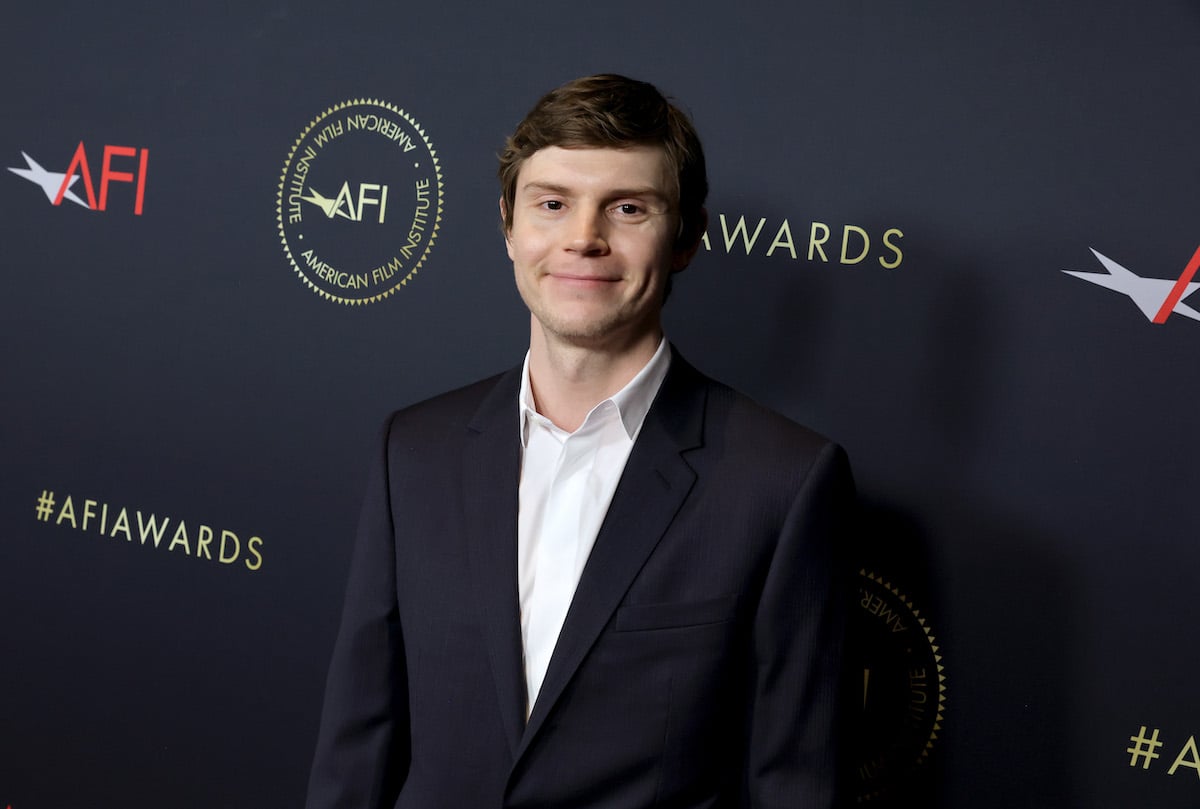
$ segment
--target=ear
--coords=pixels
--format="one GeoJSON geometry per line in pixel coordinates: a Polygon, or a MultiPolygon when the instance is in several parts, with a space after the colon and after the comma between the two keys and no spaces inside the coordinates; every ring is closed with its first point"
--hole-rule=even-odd
{"type": "Polygon", "coordinates": [[[506,224],[507,215],[507,206],[503,196],[498,199],[498,205],[500,216],[501,229],[503,233],[507,252],[511,260],[513,257],[513,251],[510,238],[510,231],[506,224]]]}
{"type": "Polygon", "coordinates": [[[689,244],[677,245],[673,253],[671,267],[671,273],[677,273],[683,271],[689,264],[699,248],[702,239],[707,230],[708,220],[707,209],[701,209],[701,224],[694,235],[689,244]]]}

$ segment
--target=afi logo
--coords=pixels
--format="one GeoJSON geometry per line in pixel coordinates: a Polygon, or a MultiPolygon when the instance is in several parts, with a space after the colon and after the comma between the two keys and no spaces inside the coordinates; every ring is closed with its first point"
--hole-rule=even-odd
{"type": "Polygon", "coordinates": [[[93,173],[84,144],[81,140],[65,172],[48,171],[26,153],[22,152],[27,168],[8,168],[14,173],[40,186],[50,202],[58,207],[65,199],[91,210],[106,211],[110,183],[137,183],[133,214],[141,215],[143,211],[148,150],[116,145],[104,145],[102,154],[99,176],[99,196],[93,181],[93,173]],[[82,189],[76,184],[82,178],[82,189]],[[78,195],[81,190],[87,199],[78,195]]]}
{"type": "Polygon", "coordinates": [[[1149,278],[1141,277],[1093,249],[1092,253],[1108,272],[1102,273],[1062,270],[1067,274],[1126,295],[1131,298],[1148,320],[1155,324],[1163,324],[1173,312],[1195,320],[1200,320],[1200,312],[1184,303],[1182,300],[1200,288],[1200,284],[1192,281],[1200,265],[1200,247],[1196,252],[1177,280],[1149,278]]]}
{"type": "Polygon", "coordinates": [[[331,219],[338,216],[361,223],[367,206],[378,206],[378,223],[383,224],[385,220],[388,186],[371,183],[359,183],[356,208],[354,196],[347,181],[343,185],[337,196],[332,199],[323,196],[314,189],[310,189],[309,195],[300,199],[316,205],[331,219]],[[379,196],[367,196],[377,192],[379,196]]]}

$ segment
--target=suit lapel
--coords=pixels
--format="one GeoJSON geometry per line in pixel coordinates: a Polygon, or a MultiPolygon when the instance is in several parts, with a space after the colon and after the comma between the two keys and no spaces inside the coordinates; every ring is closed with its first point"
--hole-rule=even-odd
{"type": "Polygon", "coordinates": [[[695,474],[680,453],[701,443],[705,394],[700,375],[675,353],[671,367],[634,446],[577,587],[519,749],[519,756],[527,747],[615,611],[642,566],[669,526],[695,482],[695,474]]]}
{"type": "Polygon", "coordinates": [[[477,597],[502,720],[514,759],[525,724],[526,691],[523,671],[517,587],[517,519],[520,460],[517,406],[520,378],[520,367],[502,376],[469,424],[463,456],[464,514],[471,582],[477,597]]]}

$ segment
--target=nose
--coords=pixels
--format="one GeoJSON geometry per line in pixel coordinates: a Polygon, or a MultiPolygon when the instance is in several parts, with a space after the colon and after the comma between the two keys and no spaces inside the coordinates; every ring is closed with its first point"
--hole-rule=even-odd
{"type": "Polygon", "coordinates": [[[576,210],[572,218],[568,241],[568,250],[586,255],[604,254],[608,250],[607,237],[607,220],[603,211],[576,210]]]}

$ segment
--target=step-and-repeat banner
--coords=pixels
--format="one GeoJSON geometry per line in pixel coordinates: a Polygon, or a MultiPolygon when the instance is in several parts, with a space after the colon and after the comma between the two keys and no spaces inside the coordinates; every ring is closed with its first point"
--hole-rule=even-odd
{"type": "Polygon", "coordinates": [[[712,189],[707,235],[667,306],[668,335],[694,364],[848,447],[865,514],[855,545],[848,698],[856,708],[847,756],[851,800],[866,805],[969,807],[1194,807],[1200,799],[1196,519],[1200,330],[1197,112],[1200,105],[1200,11],[1193,2],[670,4],[617,2],[584,6],[444,3],[10,3],[0,33],[4,81],[0,184],[4,291],[0,302],[0,808],[298,807],[302,802],[370,446],[389,410],[519,363],[529,332],[500,236],[494,158],[506,135],[542,92],[580,74],[616,71],[653,81],[692,113],[707,147],[712,189]]]}

